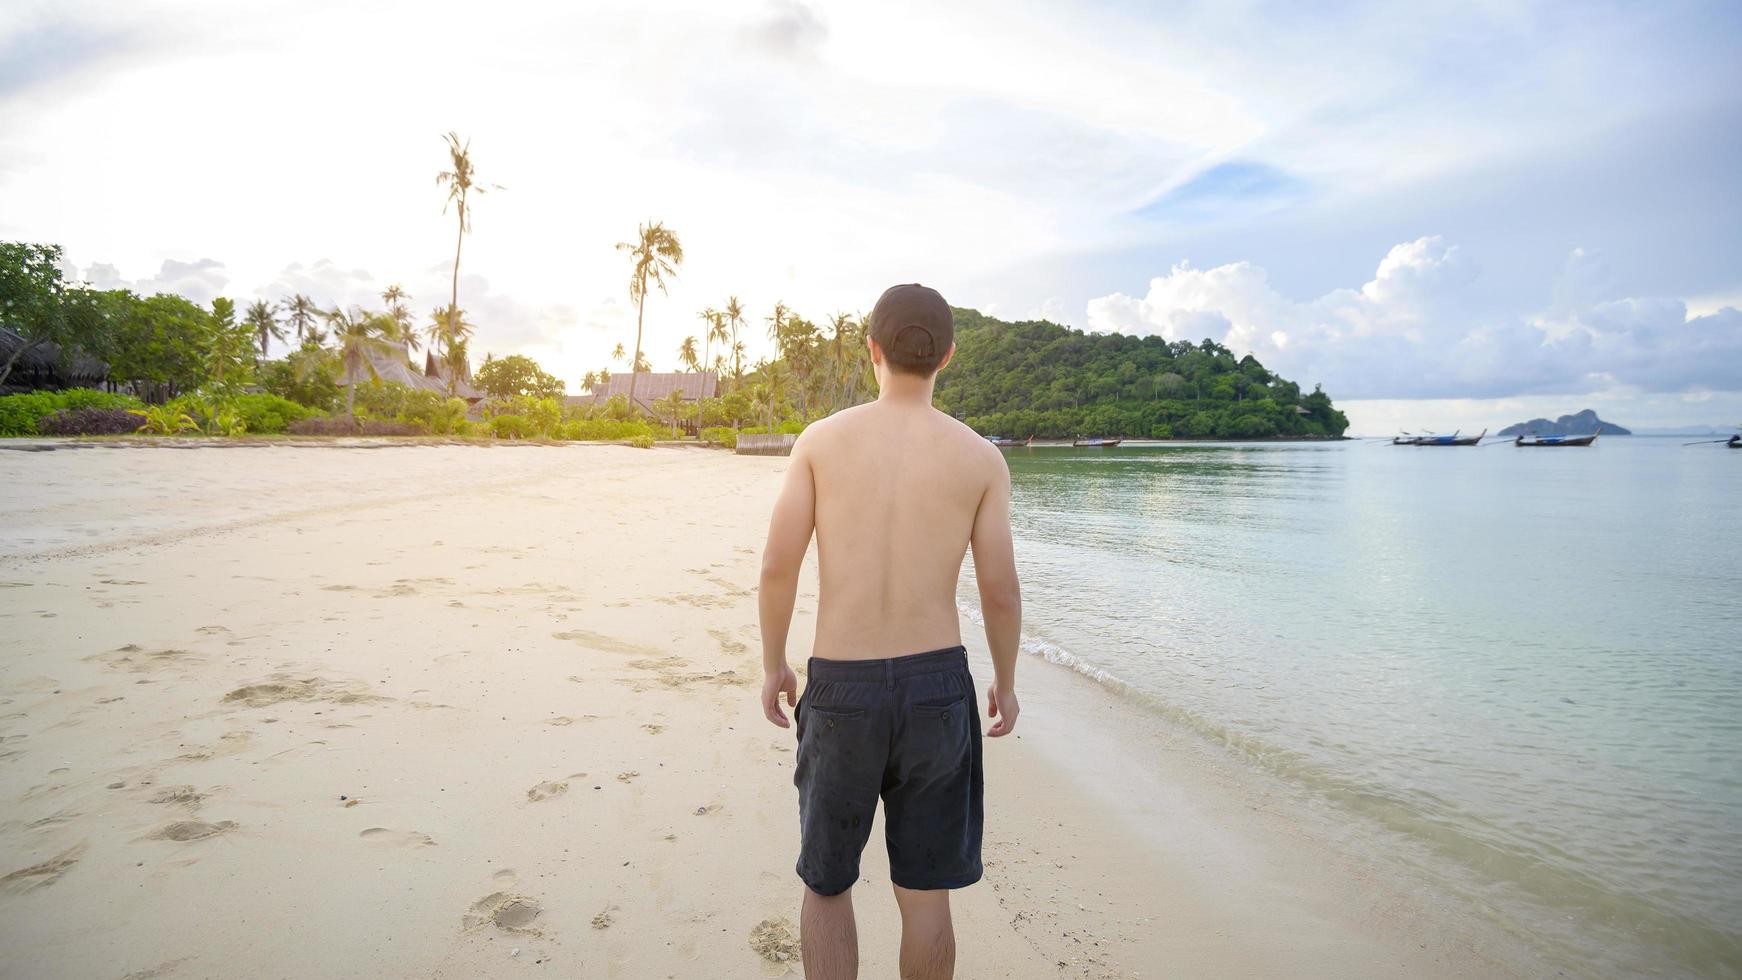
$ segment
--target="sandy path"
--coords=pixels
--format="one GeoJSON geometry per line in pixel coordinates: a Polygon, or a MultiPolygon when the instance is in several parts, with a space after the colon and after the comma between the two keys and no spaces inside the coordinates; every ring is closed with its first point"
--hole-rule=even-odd
{"type": "MultiPolygon", "coordinates": [[[[784,462],[685,449],[557,448],[264,449],[240,452],[127,449],[0,454],[0,801],[0,977],[435,976],[737,977],[799,972],[751,948],[758,925],[797,915],[792,736],[759,718],[754,591],[762,526],[784,462]]],[[[1497,975],[1516,970],[1489,933],[1340,857],[1212,756],[1061,668],[1025,662],[1023,737],[989,745],[987,881],[957,895],[962,977],[1497,975]]],[[[875,830],[858,892],[863,976],[893,976],[896,920],[875,830]]],[[[794,648],[804,651],[813,625],[814,585],[802,585],[794,648]]],[[[966,634],[984,681],[983,639],[966,634]]],[[[760,933],[763,948],[780,949],[778,926],[760,933]]]]}

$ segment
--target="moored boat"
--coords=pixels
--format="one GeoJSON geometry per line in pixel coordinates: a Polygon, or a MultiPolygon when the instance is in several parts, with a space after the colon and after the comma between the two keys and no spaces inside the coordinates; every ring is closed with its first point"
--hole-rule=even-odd
{"type": "Polygon", "coordinates": [[[1600,433],[1601,427],[1597,431],[1589,435],[1577,436],[1535,436],[1531,441],[1527,441],[1522,433],[1515,438],[1515,446],[1522,447],[1551,447],[1574,446],[1591,446],[1600,433]]]}
{"type": "Polygon", "coordinates": [[[1079,438],[1073,441],[1073,447],[1086,448],[1110,448],[1118,446],[1123,439],[1118,437],[1113,438],[1090,437],[1086,438],[1079,438]]]}
{"type": "Polygon", "coordinates": [[[1486,434],[1485,428],[1478,436],[1460,438],[1457,431],[1447,436],[1433,436],[1415,437],[1414,441],[1407,443],[1393,443],[1421,446],[1477,446],[1486,434]]]}
{"type": "Polygon", "coordinates": [[[1023,446],[1027,446],[1032,444],[1033,435],[1026,440],[1020,440],[1012,438],[1007,438],[999,436],[988,436],[987,439],[992,445],[1003,448],[1023,446]]]}
{"type": "Polygon", "coordinates": [[[1733,449],[1742,449],[1742,435],[1732,435],[1726,443],[1727,447],[1733,449]]]}

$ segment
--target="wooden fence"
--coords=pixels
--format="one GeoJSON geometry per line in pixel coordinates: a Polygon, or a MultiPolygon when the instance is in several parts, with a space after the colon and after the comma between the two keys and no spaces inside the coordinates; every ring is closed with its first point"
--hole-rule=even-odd
{"type": "Polygon", "coordinates": [[[740,434],[736,441],[736,453],[742,455],[789,456],[797,437],[793,434],[740,434]]]}

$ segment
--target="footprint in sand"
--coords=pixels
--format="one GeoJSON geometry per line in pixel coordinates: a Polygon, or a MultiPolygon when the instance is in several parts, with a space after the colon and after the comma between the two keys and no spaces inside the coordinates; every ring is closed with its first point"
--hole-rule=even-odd
{"type": "Polygon", "coordinates": [[[149,802],[160,805],[180,805],[196,809],[209,795],[199,792],[193,785],[179,785],[162,788],[151,797],[149,802]]]}
{"type": "Polygon", "coordinates": [[[557,727],[572,725],[575,719],[569,716],[557,716],[546,720],[544,724],[557,727]]]}
{"type": "Polygon", "coordinates": [[[576,629],[551,634],[555,639],[572,641],[584,647],[604,652],[631,654],[656,654],[663,652],[656,648],[585,630],[576,629]]]}
{"type": "Polygon", "coordinates": [[[712,803],[697,807],[693,812],[695,815],[702,816],[710,815],[719,811],[723,808],[723,804],[712,803]]]}
{"type": "Polygon", "coordinates": [[[639,771],[630,770],[618,773],[616,779],[621,782],[628,783],[640,776],[639,771]]]}
{"type": "Polygon", "coordinates": [[[746,644],[734,638],[728,631],[716,628],[708,629],[708,634],[719,643],[722,652],[730,654],[738,654],[746,652],[748,648],[746,644]]]}
{"type": "Polygon", "coordinates": [[[539,783],[527,790],[526,794],[528,801],[537,802],[556,797],[565,794],[569,788],[568,781],[547,781],[539,783]]]}
{"type": "Polygon", "coordinates": [[[370,842],[403,847],[423,847],[436,846],[436,841],[428,835],[417,831],[395,831],[388,828],[372,827],[359,832],[359,837],[370,842]]]}
{"type": "Polygon", "coordinates": [[[510,892],[503,891],[492,893],[474,902],[462,918],[462,927],[469,932],[490,925],[509,933],[525,935],[540,935],[531,923],[543,912],[542,906],[534,899],[510,892]]]}
{"type": "Polygon", "coordinates": [[[239,826],[233,821],[221,821],[217,823],[209,823],[202,821],[176,821],[161,828],[150,835],[150,839],[183,842],[203,840],[229,832],[239,826]]]}
{"type": "Polygon", "coordinates": [[[800,958],[801,948],[798,940],[793,934],[790,921],[784,918],[765,919],[750,930],[749,941],[752,950],[769,962],[778,963],[796,962],[800,958]]]}
{"type": "Polygon", "coordinates": [[[115,670],[137,673],[154,672],[181,665],[204,663],[204,658],[190,651],[179,649],[168,649],[146,652],[138,644],[128,644],[111,652],[82,658],[87,662],[100,662],[115,670]]]}
{"type": "Polygon", "coordinates": [[[319,677],[305,678],[293,678],[283,674],[275,674],[268,681],[237,688],[226,694],[222,700],[227,704],[240,704],[249,707],[262,707],[289,701],[324,701],[339,704],[355,704],[392,700],[370,693],[359,685],[336,682],[319,677]]]}
{"type": "Polygon", "coordinates": [[[0,878],[0,889],[12,892],[26,892],[49,886],[60,879],[79,859],[86,846],[80,843],[38,864],[13,871],[0,878]]]}
{"type": "Polygon", "coordinates": [[[651,735],[657,735],[663,732],[666,726],[659,724],[650,723],[640,726],[651,735]]]}

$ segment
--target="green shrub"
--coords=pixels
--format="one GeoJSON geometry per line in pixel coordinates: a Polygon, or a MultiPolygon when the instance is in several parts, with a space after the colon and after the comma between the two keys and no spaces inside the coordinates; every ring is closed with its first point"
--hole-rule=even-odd
{"type": "Polygon", "coordinates": [[[535,435],[532,425],[526,418],[516,415],[499,415],[489,419],[488,423],[492,434],[497,438],[517,439],[528,438],[535,435]]]}
{"type": "Polygon", "coordinates": [[[273,394],[243,394],[234,399],[233,407],[250,433],[277,434],[286,432],[292,423],[321,414],[315,410],[283,397],[273,394]]]}
{"type": "Polygon", "coordinates": [[[575,419],[561,424],[558,437],[567,440],[610,441],[627,440],[642,436],[653,438],[656,434],[654,429],[642,420],[621,421],[605,418],[575,419]]]}
{"type": "Polygon", "coordinates": [[[42,391],[0,396],[0,436],[25,436],[37,434],[36,421],[62,410],[72,411],[82,409],[134,409],[143,406],[139,400],[130,396],[86,388],[75,388],[58,391],[42,391]]]}
{"type": "Polygon", "coordinates": [[[654,436],[644,434],[635,436],[629,440],[629,444],[637,448],[646,449],[654,448],[655,442],[654,436]]]}
{"type": "Polygon", "coordinates": [[[700,430],[699,435],[703,441],[735,450],[737,436],[737,432],[729,427],[708,427],[700,430]]]}
{"type": "Polygon", "coordinates": [[[430,433],[440,435],[460,434],[466,422],[467,404],[463,399],[446,397],[436,392],[421,389],[411,391],[405,396],[399,416],[401,420],[420,425],[430,433]]]}

